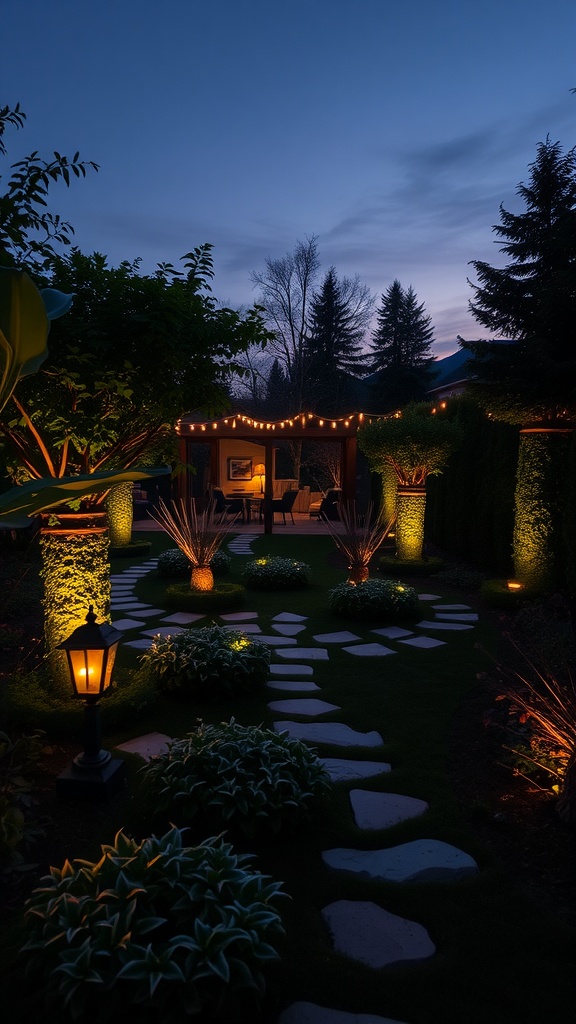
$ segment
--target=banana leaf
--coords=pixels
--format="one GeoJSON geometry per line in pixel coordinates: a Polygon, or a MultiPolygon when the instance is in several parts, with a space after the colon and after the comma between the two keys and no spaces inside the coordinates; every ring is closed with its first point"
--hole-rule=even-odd
{"type": "Polygon", "coordinates": [[[85,496],[103,492],[120,483],[137,481],[170,474],[170,467],[157,467],[153,468],[135,467],[124,470],[103,471],[58,479],[50,477],[31,481],[0,494],[0,528],[20,529],[31,525],[31,517],[50,508],[67,502],[76,501],[85,496]]]}

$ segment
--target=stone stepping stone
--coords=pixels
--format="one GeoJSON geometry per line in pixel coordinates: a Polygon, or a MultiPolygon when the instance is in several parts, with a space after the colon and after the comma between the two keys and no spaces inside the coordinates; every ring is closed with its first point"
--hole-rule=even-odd
{"type": "Polygon", "coordinates": [[[136,608],[132,609],[133,615],[138,618],[143,618],[152,617],[163,616],[165,612],[165,609],[157,608],[153,608],[145,606],[140,609],[136,608]]]}
{"type": "Polygon", "coordinates": [[[114,574],[109,577],[111,578],[110,579],[111,583],[125,583],[127,578],[122,574],[114,574]]]}
{"type": "Polygon", "coordinates": [[[111,590],[112,594],[120,595],[123,594],[132,594],[134,591],[134,587],[131,583],[130,585],[126,584],[111,584],[111,590]]]}
{"type": "Polygon", "coordinates": [[[287,624],[277,624],[273,623],[273,628],[280,634],[289,637],[294,637],[306,629],[305,625],[287,624]]]}
{"type": "Polygon", "coordinates": [[[339,848],[323,852],[322,859],[327,866],[336,870],[341,870],[378,880],[396,882],[455,882],[477,874],[478,866],[472,857],[455,847],[437,840],[418,840],[387,849],[367,851],[339,848]]]}
{"type": "Polygon", "coordinates": [[[423,636],[415,637],[411,639],[401,640],[398,642],[415,647],[425,649],[429,649],[447,644],[445,642],[431,637],[423,636]]]}
{"type": "Polygon", "coordinates": [[[143,611],[148,609],[152,606],[143,603],[127,600],[117,601],[112,599],[111,604],[111,609],[126,611],[143,611]]]}
{"type": "Polygon", "coordinates": [[[279,656],[286,658],[317,660],[329,660],[328,650],[321,648],[288,648],[278,651],[279,656]]]}
{"type": "Polygon", "coordinates": [[[349,796],[356,824],[360,829],[369,830],[385,829],[423,814],[428,810],[429,806],[425,801],[402,795],[361,790],[351,790],[349,796]]]}
{"type": "Polygon", "coordinates": [[[399,653],[378,643],[367,643],[365,644],[360,644],[353,647],[347,647],[341,648],[346,652],[359,657],[381,657],[397,653],[399,653]]]}
{"type": "Polygon", "coordinates": [[[441,611],[471,611],[470,605],[462,604],[437,604],[433,606],[434,610],[441,611]]]}
{"type": "Polygon", "coordinates": [[[154,732],[133,739],[123,744],[119,745],[117,749],[130,753],[134,753],[139,755],[146,761],[166,751],[172,738],[162,733],[154,732]]]}
{"type": "Polygon", "coordinates": [[[236,622],[254,620],[258,618],[258,613],[254,611],[246,611],[242,612],[236,612],[223,614],[219,616],[224,622],[236,622]]]}
{"type": "Polygon", "coordinates": [[[144,638],[136,640],[124,642],[123,647],[131,647],[137,649],[148,649],[152,644],[152,638],[144,638]]]}
{"type": "Polygon", "coordinates": [[[442,620],[473,622],[478,621],[478,614],[471,612],[466,613],[450,612],[442,613],[437,611],[436,618],[442,620]]]}
{"type": "Polygon", "coordinates": [[[379,733],[374,731],[365,733],[356,731],[344,724],[332,722],[328,723],[302,723],[286,721],[273,723],[273,727],[278,733],[287,732],[293,738],[312,743],[321,743],[339,746],[360,747],[374,747],[383,745],[383,740],[379,733]]]}
{"type": "Polygon", "coordinates": [[[186,625],[206,617],[196,613],[176,612],[162,619],[162,623],[172,623],[180,625],[186,625]]]}
{"type": "Polygon", "coordinates": [[[281,680],[271,680],[266,684],[269,689],[290,692],[307,692],[320,691],[321,688],[313,682],[302,680],[303,681],[281,680]]]}
{"type": "Polygon", "coordinates": [[[313,676],[313,669],[311,666],[301,665],[293,665],[271,664],[269,668],[270,673],[274,675],[288,675],[313,676]]]}
{"type": "Polygon", "coordinates": [[[371,1014],[359,1014],[322,1007],[309,1002],[299,1001],[286,1008],[280,1015],[278,1019],[278,1024],[403,1024],[405,1023],[371,1014]]]}
{"type": "Polygon", "coordinates": [[[262,635],[258,636],[258,640],[273,647],[277,647],[285,645],[289,645],[293,643],[293,639],[291,638],[272,635],[262,635]]]}
{"type": "Polygon", "coordinates": [[[373,777],[391,771],[391,764],[378,761],[368,761],[345,759],[329,758],[327,759],[319,759],[333,782],[358,781],[362,779],[373,777]]]}
{"type": "Polygon", "coordinates": [[[456,622],[447,622],[423,620],[417,624],[417,628],[426,629],[455,630],[464,630],[473,629],[472,625],[456,622]]]}
{"type": "Polygon", "coordinates": [[[125,618],[126,619],[113,620],[114,628],[123,631],[132,629],[137,628],[141,629],[142,625],[142,621],[133,619],[125,618]]]}
{"type": "Polygon", "coordinates": [[[314,635],[313,639],[319,643],[340,643],[353,642],[362,638],[350,631],[339,631],[341,632],[336,632],[314,635]]]}
{"type": "Polygon", "coordinates": [[[327,713],[331,711],[341,710],[340,706],[334,705],[322,700],[311,698],[306,698],[302,699],[287,699],[274,701],[268,704],[268,708],[273,712],[290,714],[294,714],[311,717],[327,713]]]}
{"type": "Polygon", "coordinates": [[[352,959],[375,969],[429,959],[437,950],[426,929],[420,924],[400,917],[385,910],[373,902],[361,901],[339,900],[324,908],[321,913],[330,933],[336,951],[352,959]]]}
{"type": "Polygon", "coordinates": [[[283,612],[274,616],[273,619],[274,622],[288,623],[299,623],[307,621],[308,616],[299,615],[294,613],[283,612]]]}
{"type": "Polygon", "coordinates": [[[397,626],[391,626],[371,630],[370,632],[379,635],[388,639],[397,639],[403,637],[410,636],[413,632],[412,630],[408,630],[397,626]]]}
{"type": "Polygon", "coordinates": [[[261,634],[261,627],[256,623],[247,623],[243,624],[225,624],[222,628],[229,631],[238,631],[247,634],[261,634]]]}
{"type": "Polygon", "coordinates": [[[159,626],[154,629],[148,630],[142,630],[143,636],[147,636],[154,637],[159,636],[163,637],[174,636],[184,632],[184,629],[180,627],[163,627],[159,626]]]}
{"type": "Polygon", "coordinates": [[[433,594],[422,593],[417,595],[418,599],[422,601],[427,601],[440,600],[442,595],[433,594]]]}

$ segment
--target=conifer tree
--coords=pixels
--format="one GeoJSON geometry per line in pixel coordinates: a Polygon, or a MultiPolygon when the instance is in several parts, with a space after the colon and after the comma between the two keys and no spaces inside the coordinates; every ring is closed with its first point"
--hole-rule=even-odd
{"type": "Polygon", "coordinates": [[[423,398],[431,382],[433,328],[430,316],[426,314],[424,303],[418,303],[416,294],[412,286],[404,290],[399,280],[395,279],[382,296],[381,304],[377,312],[377,326],[372,338],[372,360],[371,371],[377,375],[372,388],[372,401],[380,412],[405,405],[410,401],[423,398]]]}

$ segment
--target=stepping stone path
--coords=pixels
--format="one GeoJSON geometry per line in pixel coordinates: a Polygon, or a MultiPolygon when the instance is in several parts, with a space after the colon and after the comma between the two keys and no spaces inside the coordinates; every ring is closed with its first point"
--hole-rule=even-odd
{"type": "MultiPolygon", "coordinates": [[[[419,923],[393,914],[375,902],[340,899],[323,908],[320,914],[336,951],[373,969],[422,961],[434,956],[435,946],[426,929],[419,923]]],[[[339,848],[324,851],[321,859],[328,870],[386,882],[461,882],[479,872],[475,860],[463,851],[439,840],[421,839],[384,849],[362,850],[339,848]]],[[[315,634],[312,639],[319,645],[341,645],[341,649],[354,657],[381,658],[410,646],[431,651],[447,642],[427,635],[429,631],[459,631],[473,629],[478,617],[467,604],[432,603],[434,618],[424,619],[410,629],[387,625],[369,632],[396,645],[392,648],[380,642],[367,643],[355,633],[345,630],[315,634]]],[[[135,583],[157,566],[156,558],[112,577],[112,607],[115,626],[122,631],[140,630],[139,637],[124,644],[139,650],[148,649],[154,636],[175,634],[206,616],[181,612],[169,614],[134,598],[135,583]],[[156,629],[145,628],[147,618],[162,617],[156,629]]],[[[239,611],[218,616],[222,624],[231,630],[237,629],[277,649],[276,654],[287,661],[329,661],[329,653],[325,646],[295,646],[297,636],[307,628],[308,617],[287,611],[273,616],[274,635],[262,634],[257,612],[239,611]]],[[[272,700],[267,707],[273,712],[311,718],[342,710],[339,706],[306,694],[322,692],[313,680],[314,664],[273,663],[269,667],[268,689],[305,696],[272,700]]],[[[351,813],[358,828],[366,832],[387,829],[425,814],[429,805],[423,800],[398,794],[356,788],[349,791],[351,813]]],[[[371,750],[384,747],[384,740],[378,731],[360,732],[341,722],[279,720],[273,723],[274,730],[309,744],[371,750]]],[[[408,1024],[388,1017],[337,1010],[298,1000],[282,1011],[276,1024],[408,1024]]],[[[387,761],[331,757],[319,759],[334,784],[362,783],[394,770],[387,761]]],[[[153,732],[118,748],[149,759],[167,748],[169,737],[153,732]]],[[[227,545],[230,552],[250,556],[253,537],[238,535],[227,545]]],[[[422,602],[441,602],[440,595],[424,593],[417,595],[422,602]]]]}

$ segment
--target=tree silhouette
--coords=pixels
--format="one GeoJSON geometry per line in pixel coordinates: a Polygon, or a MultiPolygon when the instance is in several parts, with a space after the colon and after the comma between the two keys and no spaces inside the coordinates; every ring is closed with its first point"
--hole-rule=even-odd
{"type": "Polygon", "coordinates": [[[418,303],[417,297],[411,285],[405,290],[397,278],[382,296],[381,304],[377,312],[377,324],[371,343],[372,357],[371,372],[377,375],[372,385],[372,404],[380,411],[386,411],[403,406],[410,401],[422,399],[431,383],[433,358],[431,352],[433,333],[430,316],[426,314],[424,303],[418,303]]]}

